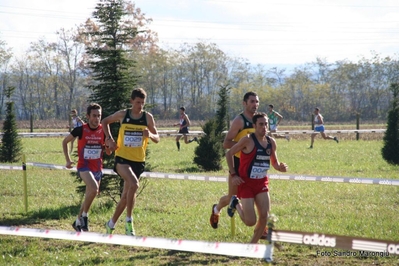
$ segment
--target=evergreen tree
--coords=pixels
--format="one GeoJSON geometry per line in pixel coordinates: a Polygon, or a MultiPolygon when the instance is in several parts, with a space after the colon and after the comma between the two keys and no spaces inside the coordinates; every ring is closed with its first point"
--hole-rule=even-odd
{"type": "Polygon", "coordinates": [[[390,110],[388,111],[388,115],[387,128],[384,137],[383,136],[384,145],[382,149],[382,155],[385,160],[390,164],[399,165],[399,105],[399,83],[391,83],[390,89],[393,94],[392,104],[390,110]]]}
{"type": "Polygon", "coordinates": [[[19,161],[21,156],[22,150],[22,144],[19,136],[18,135],[16,121],[14,106],[14,102],[11,101],[11,96],[15,88],[13,87],[9,87],[5,90],[5,94],[8,100],[6,104],[6,117],[3,126],[3,133],[2,142],[0,145],[0,162],[15,162],[19,161]]]}
{"type": "Polygon", "coordinates": [[[207,121],[202,127],[203,131],[205,134],[200,140],[199,145],[195,149],[194,164],[195,162],[198,166],[206,171],[217,171],[222,169],[222,161],[224,157],[223,141],[224,139],[223,131],[227,130],[227,119],[228,95],[229,90],[227,86],[222,86],[219,92],[218,109],[215,117],[207,121]]]}
{"type": "MultiPolygon", "coordinates": [[[[129,103],[130,95],[136,84],[137,77],[134,76],[131,68],[135,67],[135,62],[127,57],[129,52],[125,45],[133,40],[138,33],[137,28],[125,26],[124,21],[126,14],[126,2],[121,0],[106,0],[98,3],[92,17],[97,21],[96,27],[91,27],[87,28],[85,34],[93,42],[85,48],[89,57],[89,66],[92,72],[92,82],[89,88],[92,92],[90,97],[90,101],[100,104],[103,110],[103,118],[118,111],[130,107],[129,103]]],[[[115,201],[115,194],[121,195],[123,186],[123,179],[112,175],[104,175],[102,180],[100,189],[103,194],[111,196],[115,201]]],[[[108,156],[104,154],[104,168],[113,168],[114,161],[113,159],[114,155],[108,156]]],[[[117,122],[110,125],[112,134],[116,142],[120,126],[117,122]]],[[[84,192],[84,187],[79,187],[79,192],[84,192]]]]}

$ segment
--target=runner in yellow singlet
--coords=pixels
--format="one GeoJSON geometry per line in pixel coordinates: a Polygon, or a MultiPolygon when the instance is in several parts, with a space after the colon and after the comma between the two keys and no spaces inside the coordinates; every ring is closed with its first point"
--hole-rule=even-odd
{"type": "Polygon", "coordinates": [[[114,171],[124,179],[124,184],[121,198],[111,219],[105,225],[107,234],[112,234],[115,228],[115,223],[126,208],[126,216],[125,233],[128,235],[135,235],[135,231],[133,225],[133,219],[132,214],[135,202],[137,190],[139,186],[139,180],[140,176],[144,171],[147,143],[150,138],[155,143],[160,142],[160,138],[156,128],[153,115],[143,110],[146,97],[146,93],[142,88],[132,90],[130,102],[133,108],[119,111],[105,118],[102,122],[104,132],[106,139],[106,144],[112,152],[115,150],[115,162],[114,171]],[[109,124],[118,121],[121,125],[118,135],[117,143],[116,144],[111,134],[109,124]]]}

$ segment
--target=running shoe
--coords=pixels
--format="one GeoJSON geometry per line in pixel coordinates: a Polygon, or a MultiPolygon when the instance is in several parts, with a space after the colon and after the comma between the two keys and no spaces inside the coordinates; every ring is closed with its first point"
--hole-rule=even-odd
{"type": "Polygon", "coordinates": [[[337,137],[334,137],[334,139],[338,144],[339,142],[339,141],[337,137]]]}
{"type": "Polygon", "coordinates": [[[236,206],[238,203],[238,198],[234,195],[233,195],[228,206],[227,212],[230,217],[233,217],[236,210],[236,206]]]}
{"type": "Polygon", "coordinates": [[[88,217],[82,217],[80,218],[81,224],[81,230],[86,232],[89,231],[88,226],[88,217]]]}
{"type": "Polygon", "coordinates": [[[268,227],[266,226],[263,233],[260,238],[261,239],[266,240],[267,239],[268,231],[268,227]]]}
{"type": "Polygon", "coordinates": [[[76,232],[81,232],[81,226],[80,225],[76,225],[76,220],[75,220],[72,225],[72,226],[76,232]]]}
{"type": "Polygon", "coordinates": [[[111,228],[108,223],[108,220],[105,224],[106,232],[108,234],[113,234],[113,233],[115,229],[116,228],[111,228]]]}
{"type": "Polygon", "coordinates": [[[221,214],[215,214],[214,209],[217,205],[218,204],[214,204],[212,207],[212,213],[210,217],[210,223],[212,227],[212,228],[217,229],[218,227],[218,223],[220,215],[221,214]]]}
{"type": "Polygon", "coordinates": [[[126,221],[125,227],[125,231],[126,235],[128,235],[135,236],[135,232],[134,228],[133,223],[132,221],[128,221],[127,223],[126,221]]]}

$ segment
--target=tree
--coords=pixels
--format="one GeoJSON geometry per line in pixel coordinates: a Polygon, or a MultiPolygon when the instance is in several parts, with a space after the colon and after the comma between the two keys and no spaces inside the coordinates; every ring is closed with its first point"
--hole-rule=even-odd
{"type": "Polygon", "coordinates": [[[0,40],[0,119],[2,118],[2,114],[3,108],[5,91],[8,86],[9,82],[9,76],[8,69],[10,60],[12,56],[11,50],[10,49],[6,47],[6,43],[0,40]]]}
{"type": "Polygon", "coordinates": [[[384,159],[390,164],[399,165],[399,158],[398,154],[399,148],[399,93],[399,83],[392,83],[390,87],[391,91],[393,92],[393,96],[391,108],[388,113],[387,129],[383,138],[384,144],[382,151],[382,155],[384,159]]]}
{"type": "Polygon", "coordinates": [[[11,96],[15,88],[13,87],[8,87],[5,91],[6,96],[8,100],[6,104],[6,118],[4,122],[3,129],[3,134],[2,143],[0,147],[0,162],[16,162],[20,159],[22,151],[22,144],[17,132],[16,119],[14,111],[14,104],[11,100],[11,96]]]}
{"type": "Polygon", "coordinates": [[[222,160],[224,157],[224,151],[222,143],[224,138],[223,133],[227,128],[227,118],[228,96],[228,86],[220,86],[219,97],[218,104],[219,108],[216,113],[216,116],[207,121],[202,127],[205,134],[205,136],[200,139],[200,143],[195,149],[195,154],[194,161],[198,166],[206,171],[217,171],[222,169],[222,160]]]}
{"type": "MultiPolygon", "coordinates": [[[[91,70],[92,81],[88,88],[92,91],[89,100],[97,103],[101,105],[103,110],[103,116],[105,117],[119,110],[129,107],[129,102],[130,94],[136,83],[136,78],[130,70],[136,63],[132,60],[127,58],[128,50],[125,45],[133,40],[138,33],[137,27],[130,26],[126,26],[124,19],[127,14],[125,10],[126,3],[121,0],[106,0],[98,3],[93,13],[93,17],[98,24],[90,24],[92,27],[87,27],[84,33],[88,39],[92,40],[91,45],[86,48],[89,57],[88,64],[91,70]]],[[[112,175],[104,175],[101,184],[101,190],[115,199],[113,195],[116,194],[120,195],[123,184],[123,180],[112,175]]],[[[104,155],[104,167],[113,168],[113,157],[104,155]]],[[[112,134],[116,141],[120,125],[113,122],[111,126],[112,134]]]]}

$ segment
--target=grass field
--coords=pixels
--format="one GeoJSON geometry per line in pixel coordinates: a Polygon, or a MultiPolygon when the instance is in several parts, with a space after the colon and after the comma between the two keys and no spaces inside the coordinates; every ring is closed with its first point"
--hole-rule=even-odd
{"type": "MultiPolygon", "coordinates": [[[[273,212],[279,217],[278,228],[284,230],[295,230],[399,241],[399,188],[391,186],[272,180],[269,185],[273,212]]],[[[236,238],[230,236],[230,220],[223,209],[218,230],[212,229],[209,224],[211,206],[227,191],[226,183],[150,179],[148,185],[138,199],[134,213],[136,231],[137,235],[196,240],[247,243],[254,231],[236,219],[236,238]]],[[[166,250],[22,237],[0,236],[0,265],[210,265],[264,265],[260,259],[219,256],[166,250]]],[[[77,185],[69,172],[28,167],[29,213],[24,212],[22,181],[22,171],[0,170],[0,216],[0,225],[67,230],[72,230],[71,224],[80,206],[81,198],[75,191],[77,185]]],[[[366,177],[398,179],[398,167],[388,165],[380,156],[382,141],[371,140],[365,141],[342,140],[338,145],[332,141],[324,141],[318,137],[315,142],[314,149],[308,149],[310,139],[277,140],[279,160],[289,164],[289,174],[366,177]]],[[[399,265],[399,256],[362,258],[358,257],[318,257],[316,251],[331,251],[331,249],[287,244],[283,243],[284,251],[275,251],[275,264],[282,265],[399,265]]],[[[163,138],[159,144],[151,144],[150,161],[154,171],[172,173],[196,173],[204,175],[226,175],[227,166],[222,172],[203,173],[192,163],[196,143],[186,145],[182,143],[181,151],[177,153],[174,138],[163,138]]],[[[24,150],[28,161],[65,164],[61,149],[61,138],[23,139],[24,150]]],[[[112,215],[115,205],[113,201],[101,196],[95,200],[90,213],[90,231],[104,232],[103,224],[112,215]]],[[[116,234],[124,234],[122,216],[116,227],[116,234]]]]}

